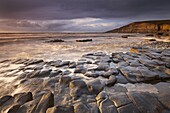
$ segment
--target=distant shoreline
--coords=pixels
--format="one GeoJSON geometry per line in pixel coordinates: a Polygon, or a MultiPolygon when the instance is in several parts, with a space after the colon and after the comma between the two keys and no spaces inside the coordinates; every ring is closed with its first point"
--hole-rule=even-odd
{"type": "Polygon", "coordinates": [[[103,37],[114,36],[130,34],[137,34],[135,35],[139,34],[144,35],[143,33],[0,33],[0,40],[13,39],[22,39],[20,38],[24,39],[37,38],[37,39],[40,38],[61,38],[74,37],[78,37],[82,36],[82,38],[85,37],[103,37]]]}

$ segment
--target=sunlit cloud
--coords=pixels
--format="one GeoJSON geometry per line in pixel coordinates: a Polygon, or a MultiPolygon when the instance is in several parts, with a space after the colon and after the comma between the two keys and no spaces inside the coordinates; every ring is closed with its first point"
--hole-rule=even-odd
{"type": "Polygon", "coordinates": [[[59,31],[59,32],[63,31],[78,32],[85,31],[83,32],[90,31],[105,31],[113,29],[121,26],[130,22],[148,20],[170,19],[169,9],[170,11],[170,0],[162,0],[164,1],[156,0],[0,0],[0,26],[1,24],[0,30],[15,31],[59,31]]]}
{"type": "Polygon", "coordinates": [[[81,31],[88,32],[92,32],[90,31],[99,32],[103,32],[111,29],[124,24],[125,23],[119,22],[113,22],[114,20],[103,19],[97,18],[80,18],[76,19],[60,20],[10,20],[12,19],[6,20],[0,20],[1,27],[0,30],[13,31],[50,31],[63,32],[67,31],[72,32],[83,32],[81,31]]]}

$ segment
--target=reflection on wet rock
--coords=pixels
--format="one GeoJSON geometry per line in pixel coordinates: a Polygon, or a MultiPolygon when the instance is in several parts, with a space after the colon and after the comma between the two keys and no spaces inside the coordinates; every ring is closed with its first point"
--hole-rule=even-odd
{"type": "Polygon", "coordinates": [[[126,53],[118,52],[114,53],[111,55],[101,52],[85,54],[78,61],[68,61],[60,60],[48,61],[32,59],[18,59],[4,60],[0,62],[0,112],[15,113],[61,113],[77,113],[81,112],[86,113],[147,113],[165,113],[170,111],[169,100],[170,93],[169,90],[170,85],[169,80],[170,80],[169,57],[170,49],[160,50],[138,47],[134,47],[131,51],[126,53]]]}

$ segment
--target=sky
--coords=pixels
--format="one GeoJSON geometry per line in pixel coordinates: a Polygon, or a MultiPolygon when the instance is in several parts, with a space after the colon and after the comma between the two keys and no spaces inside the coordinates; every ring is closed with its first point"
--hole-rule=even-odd
{"type": "Polygon", "coordinates": [[[170,19],[170,0],[0,0],[0,32],[13,32],[36,31],[43,31],[66,32],[104,32],[108,30],[111,30],[135,21],[151,20],[155,20],[170,19]]]}

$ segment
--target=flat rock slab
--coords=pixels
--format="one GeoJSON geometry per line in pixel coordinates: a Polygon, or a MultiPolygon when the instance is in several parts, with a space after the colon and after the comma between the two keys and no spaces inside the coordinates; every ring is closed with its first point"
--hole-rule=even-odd
{"type": "Polygon", "coordinates": [[[136,106],[131,103],[129,104],[128,104],[124,106],[118,108],[118,112],[121,113],[140,113],[140,112],[136,107],[136,106]]]}
{"type": "Polygon", "coordinates": [[[48,108],[46,112],[47,113],[74,113],[74,107],[72,106],[53,106],[55,107],[48,108]]]}
{"type": "Polygon", "coordinates": [[[158,90],[159,93],[155,95],[159,96],[158,97],[158,100],[165,106],[169,109],[170,109],[170,103],[169,105],[170,101],[170,97],[169,99],[170,93],[170,83],[161,82],[155,85],[155,86],[158,90]]]}
{"type": "Polygon", "coordinates": [[[157,100],[153,94],[147,93],[130,92],[129,92],[128,91],[128,95],[129,97],[137,107],[138,108],[140,112],[145,113],[149,112],[154,113],[161,113],[164,109],[164,108],[161,103],[157,100]]]}
{"type": "Polygon", "coordinates": [[[47,61],[36,59],[9,59],[0,61],[0,113],[31,113],[67,113],[106,113],[170,113],[170,99],[169,101],[170,93],[170,69],[169,63],[170,49],[161,50],[139,47],[135,47],[129,52],[125,53],[121,52],[113,53],[109,55],[102,52],[92,53],[84,55],[77,61],[65,61],[59,60],[51,61],[47,61]]]}
{"type": "Polygon", "coordinates": [[[124,106],[128,104],[132,103],[132,102],[126,94],[127,93],[121,92],[116,92],[118,93],[110,94],[109,95],[110,100],[112,100],[117,108],[118,107],[124,106]]]}

